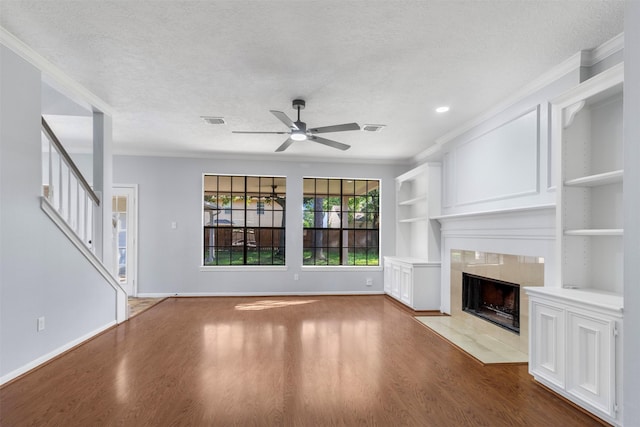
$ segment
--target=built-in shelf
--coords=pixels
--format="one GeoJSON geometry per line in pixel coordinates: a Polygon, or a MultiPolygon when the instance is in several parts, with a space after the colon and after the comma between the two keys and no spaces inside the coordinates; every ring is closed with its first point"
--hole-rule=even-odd
{"type": "Polygon", "coordinates": [[[397,222],[402,223],[411,223],[423,221],[427,220],[427,217],[425,216],[423,217],[418,217],[401,219],[397,222]]]}
{"type": "Polygon", "coordinates": [[[623,180],[623,170],[617,170],[613,171],[577,178],[565,181],[564,185],[568,187],[591,187],[610,184],[622,182],[623,180]]]}
{"type": "Polygon", "coordinates": [[[569,236],[623,236],[623,229],[568,229],[564,231],[564,235],[569,236]]]}
{"type": "Polygon", "coordinates": [[[394,257],[384,256],[384,289],[386,293],[415,310],[440,310],[440,229],[437,221],[429,221],[429,217],[440,214],[441,170],[441,165],[437,163],[425,163],[395,178],[396,202],[396,251],[394,257]]]}
{"type": "Polygon", "coordinates": [[[421,195],[407,200],[401,201],[397,204],[401,206],[406,206],[418,204],[426,200],[428,195],[424,194],[426,195],[421,195]]]}

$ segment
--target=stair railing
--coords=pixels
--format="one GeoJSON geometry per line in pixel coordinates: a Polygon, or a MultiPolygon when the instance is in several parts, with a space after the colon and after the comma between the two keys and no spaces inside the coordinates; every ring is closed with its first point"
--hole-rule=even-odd
{"type": "Polygon", "coordinates": [[[46,139],[43,154],[43,196],[89,250],[95,253],[94,240],[94,220],[96,211],[100,204],[100,200],[80,171],[43,117],[42,118],[42,134],[46,139]]]}

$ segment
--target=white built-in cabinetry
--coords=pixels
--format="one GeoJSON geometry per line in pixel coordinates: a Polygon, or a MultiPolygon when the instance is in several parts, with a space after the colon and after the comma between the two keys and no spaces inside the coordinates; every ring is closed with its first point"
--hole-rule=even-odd
{"type": "Polygon", "coordinates": [[[527,287],[530,304],[530,345],[529,370],[535,379],[606,421],[618,425],[621,421],[621,408],[622,376],[619,368],[622,362],[622,337],[623,300],[621,296],[613,293],[572,289],[541,287],[527,287]]]}
{"type": "Polygon", "coordinates": [[[618,293],[622,293],[623,245],[623,220],[622,197],[623,186],[622,109],[623,69],[620,65],[591,78],[552,104],[554,141],[558,146],[556,150],[559,168],[555,168],[559,177],[557,188],[557,252],[559,264],[557,280],[562,286],[595,289],[618,293]]]}
{"type": "Polygon", "coordinates": [[[623,65],[619,64],[585,81],[552,102],[552,142],[554,146],[554,177],[557,195],[556,214],[556,284],[542,288],[527,288],[530,300],[530,373],[539,381],[607,421],[616,424],[621,424],[620,392],[622,388],[621,365],[621,339],[623,319],[623,150],[622,131],[623,65]]]}
{"type": "Polygon", "coordinates": [[[431,218],[440,214],[441,181],[441,165],[434,163],[428,163],[417,167],[396,178],[396,256],[384,258],[384,282],[385,292],[415,310],[440,310],[440,224],[431,218]]]}

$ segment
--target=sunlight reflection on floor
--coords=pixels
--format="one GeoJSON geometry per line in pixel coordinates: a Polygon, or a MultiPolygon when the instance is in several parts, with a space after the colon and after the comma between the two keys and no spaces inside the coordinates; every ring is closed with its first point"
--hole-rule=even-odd
{"type": "Polygon", "coordinates": [[[292,301],[278,300],[264,300],[253,303],[239,304],[235,306],[235,310],[246,311],[254,311],[285,307],[289,306],[307,304],[317,302],[317,300],[296,300],[292,301]]]}

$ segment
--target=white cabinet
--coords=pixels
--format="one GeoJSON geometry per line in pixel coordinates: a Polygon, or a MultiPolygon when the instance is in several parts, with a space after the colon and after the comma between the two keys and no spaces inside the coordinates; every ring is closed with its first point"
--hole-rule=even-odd
{"type": "Polygon", "coordinates": [[[619,369],[622,365],[623,298],[619,295],[602,291],[536,287],[526,287],[530,306],[530,356],[529,371],[537,381],[543,384],[606,421],[620,426],[622,420],[621,407],[622,376],[619,369]]]}
{"type": "Polygon", "coordinates": [[[617,425],[621,424],[622,416],[620,406],[622,385],[621,366],[621,346],[623,295],[623,152],[622,148],[623,64],[619,64],[587,80],[551,102],[552,143],[554,147],[554,178],[557,196],[556,211],[556,287],[526,288],[530,301],[530,372],[537,380],[606,421],[617,425]]]}
{"type": "Polygon", "coordinates": [[[440,214],[441,182],[441,167],[439,163],[428,163],[417,167],[396,178],[396,257],[385,257],[385,292],[415,310],[440,310],[440,226],[438,221],[430,219],[440,214]]]}
{"type": "Polygon", "coordinates": [[[384,257],[384,268],[385,272],[384,277],[385,282],[384,284],[385,292],[394,298],[413,309],[419,311],[431,311],[440,310],[440,263],[430,263],[423,260],[403,257],[384,257]]]}
{"type": "Polygon", "coordinates": [[[557,279],[560,286],[595,289],[619,293],[623,293],[623,170],[622,129],[623,69],[622,63],[584,82],[552,102],[552,128],[557,164],[555,172],[558,176],[556,226],[557,279]]]}

